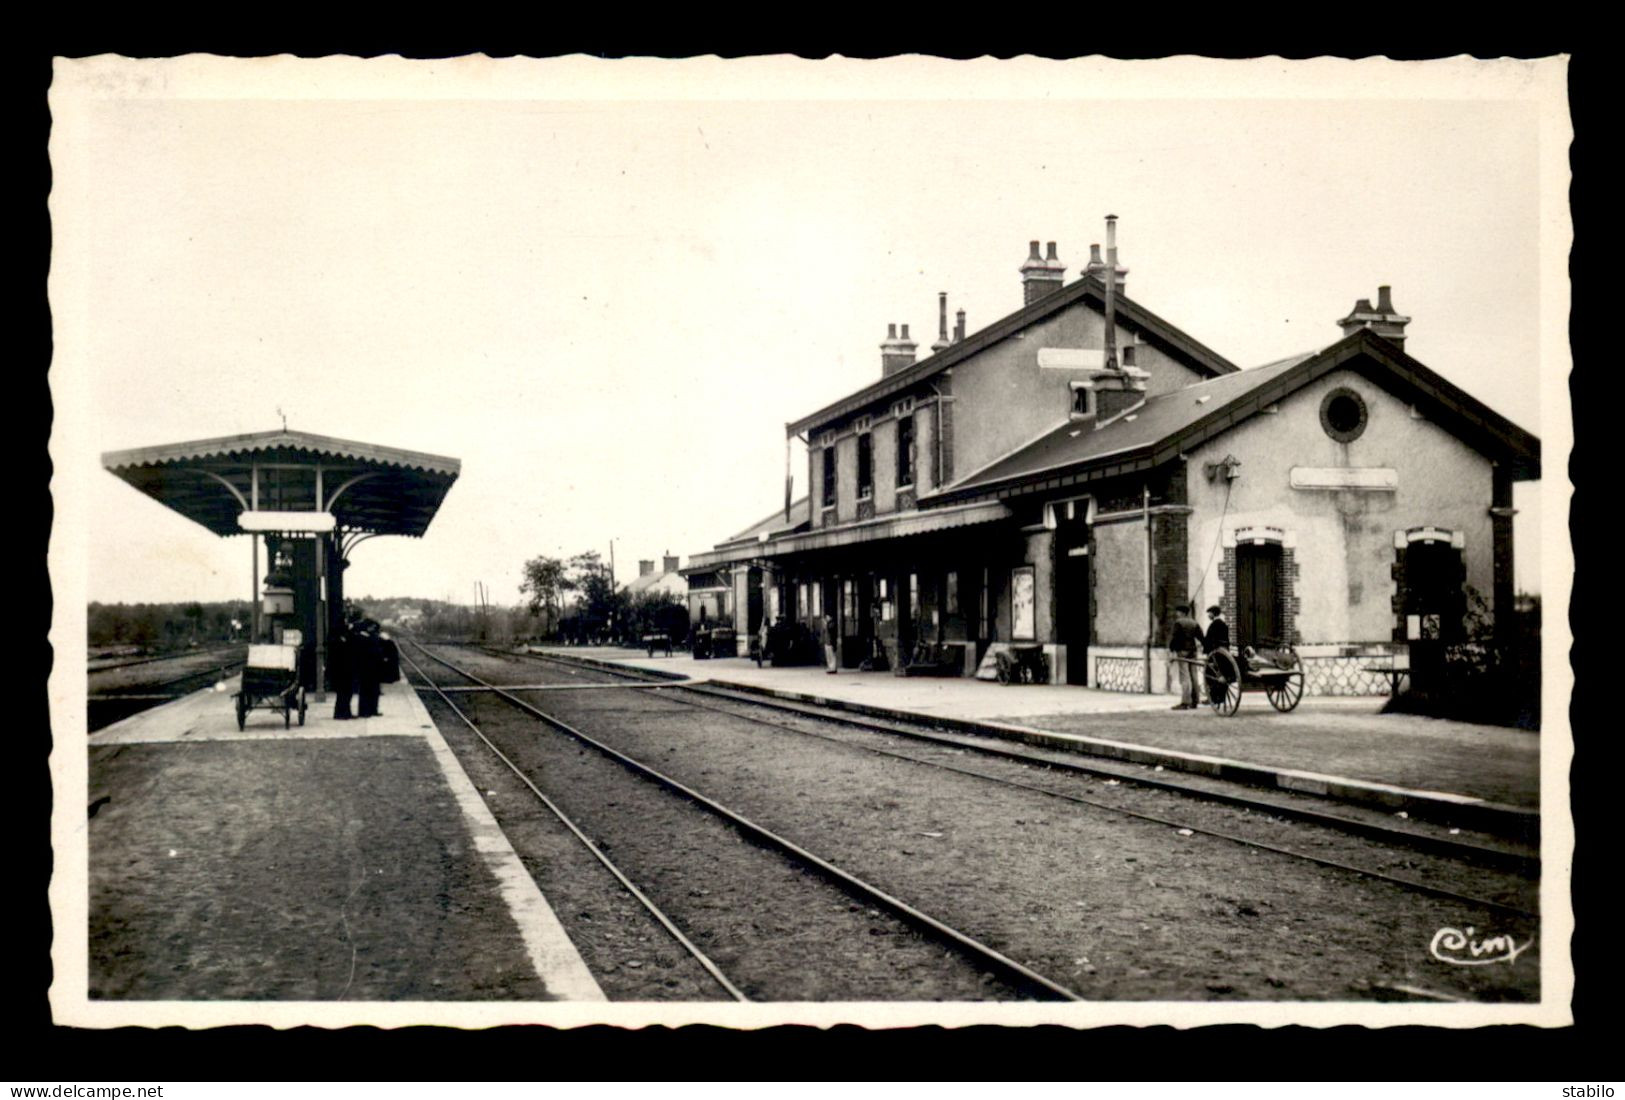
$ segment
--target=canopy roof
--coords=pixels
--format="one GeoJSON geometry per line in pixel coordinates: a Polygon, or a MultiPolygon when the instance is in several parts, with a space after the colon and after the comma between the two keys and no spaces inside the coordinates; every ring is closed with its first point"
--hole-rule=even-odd
{"type": "Polygon", "coordinates": [[[245,511],[332,512],[339,526],[352,531],[421,537],[461,471],[459,459],[283,429],[279,430],[103,453],[104,468],[158,501],[220,535],[242,533],[238,517],[245,511]]]}

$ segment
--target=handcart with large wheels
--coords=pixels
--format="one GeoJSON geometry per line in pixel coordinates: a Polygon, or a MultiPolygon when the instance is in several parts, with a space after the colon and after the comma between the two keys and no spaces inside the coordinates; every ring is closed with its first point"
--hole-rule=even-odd
{"type": "Polygon", "coordinates": [[[1229,716],[1237,712],[1242,692],[1264,692],[1272,706],[1282,713],[1292,711],[1301,700],[1304,689],[1304,678],[1300,659],[1295,649],[1288,645],[1277,646],[1245,647],[1239,656],[1221,648],[1209,654],[1203,667],[1204,684],[1210,704],[1220,715],[1229,716]]]}
{"type": "Polygon", "coordinates": [[[995,673],[997,681],[1002,685],[1021,684],[1046,684],[1050,682],[1050,666],[1048,657],[1040,645],[1026,646],[1012,646],[995,654],[995,673]]]}
{"type": "Polygon", "coordinates": [[[291,727],[293,717],[296,713],[300,727],[305,724],[306,696],[299,674],[300,647],[296,645],[255,644],[249,646],[247,662],[242,674],[241,690],[234,696],[239,730],[244,729],[248,710],[265,709],[282,712],[285,728],[291,727]]]}

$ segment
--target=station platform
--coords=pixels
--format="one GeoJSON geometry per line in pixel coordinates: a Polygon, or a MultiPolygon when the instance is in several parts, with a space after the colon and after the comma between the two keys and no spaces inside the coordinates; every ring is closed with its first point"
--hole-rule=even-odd
{"type": "Polygon", "coordinates": [[[1172,710],[1174,695],[1112,692],[1069,685],[1006,685],[967,678],[908,678],[885,672],[826,671],[821,667],[761,667],[745,657],[696,660],[686,653],[649,658],[644,651],[612,647],[530,646],[533,652],[633,668],[880,717],[926,718],[937,724],[1062,749],[1346,801],[1520,837],[1539,834],[1541,736],[1537,731],[1463,723],[1410,715],[1381,713],[1388,697],[1305,697],[1292,713],[1276,713],[1262,694],[1245,694],[1237,714],[1226,718],[1205,707],[1194,711],[1172,710]]]}
{"type": "Polygon", "coordinates": [[[604,995],[417,697],[405,682],[384,686],[378,718],[334,721],[331,702],[312,703],[304,725],[286,729],[280,713],[252,710],[238,731],[230,680],[106,727],[88,738],[89,998],[94,1001],[603,1001],[604,995]]]}

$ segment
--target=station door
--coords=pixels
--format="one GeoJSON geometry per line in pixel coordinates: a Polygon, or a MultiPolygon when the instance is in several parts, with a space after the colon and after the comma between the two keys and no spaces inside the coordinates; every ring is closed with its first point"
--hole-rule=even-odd
{"type": "Polygon", "coordinates": [[[1058,534],[1058,563],[1056,583],[1057,641],[1066,647],[1066,680],[1068,684],[1085,685],[1087,681],[1091,609],[1089,527],[1081,522],[1074,524],[1062,524],[1058,534]]]}
{"type": "Polygon", "coordinates": [[[1250,645],[1256,647],[1276,644],[1284,640],[1281,595],[1282,549],[1277,543],[1238,546],[1236,551],[1237,622],[1234,643],[1237,647],[1250,645]]]}

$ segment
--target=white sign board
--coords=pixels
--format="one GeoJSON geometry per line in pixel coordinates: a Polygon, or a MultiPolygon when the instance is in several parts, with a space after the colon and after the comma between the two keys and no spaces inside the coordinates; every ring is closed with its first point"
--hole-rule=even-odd
{"type": "Polygon", "coordinates": [[[242,530],[252,532],[295,532],[328,533],[335,529],[335,518],[331,513],[310,511],[245,511],[239,515],[239,525],[242,530]]]}
{"type": "Polygon", "coordinates": [[[1293,467],[1290,472],[1290,486],[1295,489],[1346,489],[1376,491],[1397,491],[1398,478],[1397,469],[1380,467],[1293,467]]]}
{"type": "Polygon", "coordinates": [[[1042,368],[1073,370],[1104,370],[1106,366],[1104,349],[1050,348],[1046,347],[1038,350],[1037,355],[1038,365],[1042,368]]]}

